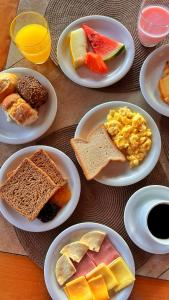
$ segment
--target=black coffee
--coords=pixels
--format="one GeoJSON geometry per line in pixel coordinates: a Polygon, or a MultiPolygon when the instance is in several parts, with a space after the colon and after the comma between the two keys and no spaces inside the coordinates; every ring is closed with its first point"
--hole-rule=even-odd
{"type": "Polygon", "coordinates": [[[149,212],[147,223],[148,221],[148,227],[151,233],[156,237],[162,239],[168,239],[169,237],[169,205],[165,204],[160,204],[151,209],[150,214],[149,212]]]}

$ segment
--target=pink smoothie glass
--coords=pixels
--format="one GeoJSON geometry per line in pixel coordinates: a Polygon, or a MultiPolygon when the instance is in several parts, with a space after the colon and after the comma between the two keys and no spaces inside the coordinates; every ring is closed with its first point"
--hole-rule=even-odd
{"type": "Polygon", "coordinates": [[[169,0],[144,0],[141,5],[140,11],[139,14],[137,27],[138,29],[138,33],[139,39],[142,44],[143,45],[147,47],[152,47],[156,45],[164,39],[169,33],[169,0]]]}

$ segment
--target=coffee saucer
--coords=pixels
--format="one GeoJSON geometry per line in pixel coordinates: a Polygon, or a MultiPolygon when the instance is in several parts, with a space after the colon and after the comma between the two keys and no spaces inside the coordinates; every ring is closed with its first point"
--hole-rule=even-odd
{"type": "Polygon", "coordinates": [[[157,205],[164,201],[169,203],[169,188],[165,186],[155,185],[151,185],[140,189],[133,194],[129,199],[126,205],[124,213],[124,222],[126,230],[128,234],[131,239],[137,246],[145,251],[155,254],[164,254],[169,253],[169,239],[158,239],[152,235],[147,226],[145,225],[146,221],[146,214],[148,210],[152,207],[152,208],[157,205]]]}

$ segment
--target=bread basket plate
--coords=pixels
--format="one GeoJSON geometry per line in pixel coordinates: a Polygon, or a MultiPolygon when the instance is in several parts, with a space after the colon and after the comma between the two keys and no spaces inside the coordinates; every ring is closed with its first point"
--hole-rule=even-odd
{"type": "Polygon", "coordinates": [[[76,129],[75,133],[75,137],[78,137],[86,139],[89,133],[96,127],[100,124],[103,124],[110,109],[122,107],[126,106],[132,110],[137,112],[141,114],[146,120],[148,125],[152,132],[152,146],[145,159],[141,162],[139,166],[132,168],[129,167],[129,163],[127,161],[122,163],[120,162],[110,162],[98,175],[95,180],[103,184],[111,186],[125,186],[133,184],[140,181],[148,175],[153,169],[158,161],[161,150],[161,137],[157,125],[149,114],[141,108],[133,104],[128,102],[118,101],[112,101],[104,103],[93,108],[85,114],[79,123],[76,129]]]}
{"type": "Polygon", "coordinates": [[[47,146],[39,145],[37,146],[32,146],[24,148],[16,152],[8,158],[2,166],[0,170],[0,181],[2,184],[6,180],[8,172],[15,169],[21,162],[25,158],[30,156],[34,152],[39,149],[42,149],[47,152],[56,164],[57,168],[61,173],[63,177],[67,179],[71,192],[71,198],[67,204],[61,209],[59,211],[55,218],[51,221],[44,223],[37,219],[30,221],[26,218],[17,212],[12,208],[4,201],[0,201],[0,211],[4,217],[6,219],[13,225],[23,230],[33,232],[42,232],[50,230],[57,227],[66,221],[71,215],[75,209],[78,203],[79,199],[81,186],[78,172],[74,164],[70,158],[65,154],[59,150],[55,148],[47,146]]]}
{"type": "Polygon", "coordinates": [[[132,37],[130,33],[124,25],[118,21],[112,18],[104,16],[96,15],[92,15],[90,16],[86,16],[76,20],[67,27],[65,29],[60,36],[57,47],[57,57],[59,65],[62,70],[67,77],[74,82],[82,86],[93,88],[99,88],[109,86],[115,83],[125,76],[131,67],[133,63],[135,52],[134,42],[132,37]],[[72,64],[70,51],[69,46],[69,36],[70,32],[77,29],[81,27],[82,23],[92,27],[93,29],[106,36],[112,38],[121,42],[125,44],[126,50],[113,59],[106,62],[108,66],[109,71],[105,74],[98,74],[92,72],[84,66],[79,68],[75,70],[72,64]]]}
{"type": "Polygon", "coordinates": [[[33,76],[47,89],[48,93],[48,100],[45,104],[40,107],[39,112],[39,117],[37,121],[31,125],[23,127],[18,125],[13,121],[7,121],[7,117],[5,112],[0,107],[0,142],[11,144],[22,144],[30,142],[37,139],[45,133],[49,129],[53,122],[55,118],[57,110],[57,98],[56,93],[52,85],[47,78],[38,72],[32,69],[19,67],[17,68],[11,68],[2,72],[13,73],[20,75],[28,75],[33,76]]]}
{"type": "MultiPolygon", "coordinates": [[[[58,235],[52,243],[48,250],[45,260],[44,269],[45,282],[50,295],[53,300],[59,300],[57,299],[67,300],[66,296],[63,289],[58,285],[55,276],[55,268],[56,262],[60,255],[59,251],[61,250],[63,246],[73,241],[77,241],[82,235],[92,230],[96,230],[105,232],[112,243],[124,259],[133,273],[135,275],[135,266],[132,254],[127,244],[119,234],[112,229],[102,224],[89,222],[81,223],[72,226],[68,228],[58,235]]],[[[132,284],[121,291],[114,296],[109,299],[111,300],[127,300],[133,288],[133,284],[132,284]]]]}
{"type": "Polygon", "coordinates": [[[139,77],[141,91],[146,102],[155,110],[159,113],[165,116],[169,117],[169,104],[165,103],[161,98],[159,87],[159,81],[163,74],[163,72],[165,65],[168,60],[169,54],[168,56],[169,50],[169,44],[160,47],[155,50],[147,57],[142,66],[140,73],[140,79],[139,77]]]}

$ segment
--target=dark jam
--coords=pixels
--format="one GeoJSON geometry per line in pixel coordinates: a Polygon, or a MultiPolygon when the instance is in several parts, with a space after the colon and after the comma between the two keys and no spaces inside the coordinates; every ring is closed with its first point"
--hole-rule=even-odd
{"type": "Polygon", "coordinates": [[[168,239],[169,237],[169,205],[165,204],[160,204],[151,209],[150,214],[149,212],[147,223],[148,221],[148,227],[153,236],[160,239],[168,239]]]}
{"type": "Polygon", "coordinates": [[[40,212],[38,216],[36,217],[39,219],[43,222],[47,222],[53,220],[56,215],[60,209],[59,207],[52,203],[48,202],[47,202],[40,212]]]}

